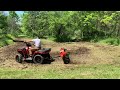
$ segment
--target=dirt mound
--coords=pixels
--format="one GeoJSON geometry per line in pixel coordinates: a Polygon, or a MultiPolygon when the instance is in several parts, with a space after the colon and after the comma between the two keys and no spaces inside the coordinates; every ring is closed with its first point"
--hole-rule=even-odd
{"type": "MultiPolygon", "coordinates": [[[[120,51],[120,47],[107,46],[103,45],[92,44],[87,42],[85,43],[86,42],[82,43],[81,42],[73,43],[60,43],[47,42],[43,43],[42,47],[47,48],[51,48],[52,51],[50,52],[51,56],[55,57],[59,55],[59,51],[61,47],[63,47],[67,49],[70,54],[71,64],[92,64],[109,63],[117,63],[120,58],[120,54],[119,56],[120,51]]],[[[11,67],[19,68],[23,69],[25,68],[34,67],[32,66],[37,67],[41,65],[37,65],[32,63],[22,62],[24,63],[20,64],[15,61],[15,56],[17,53],[17,49],[23,47],[25,47],[25,44],[21,42],[17,43],[12,44],[14,45],[10,45],[0,48],[0,66],[11,67]]],[[[60,58],[55,58],[55,62],[52,63],[52,65],[56,65],[59,64],[57,65],[63,64],[63,60],[60,58]]]]}

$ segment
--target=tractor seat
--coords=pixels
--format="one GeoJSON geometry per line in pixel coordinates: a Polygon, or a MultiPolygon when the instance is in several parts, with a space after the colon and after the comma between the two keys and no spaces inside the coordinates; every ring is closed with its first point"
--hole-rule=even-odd
{"type": "Polygon", "coordinates": [[[43,52],[51,51],[51,48],[44,48],[38,51],[43,52]]]}

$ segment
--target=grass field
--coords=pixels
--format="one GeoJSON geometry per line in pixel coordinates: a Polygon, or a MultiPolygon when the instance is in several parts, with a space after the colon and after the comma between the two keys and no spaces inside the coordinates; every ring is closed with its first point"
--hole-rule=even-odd
{"type": "Polygon", "coordinates": [[[63,65],[58,67],[57,65],[54,69],[51,65],[50,67],[50,65],[42,66],[38,68],[35,67],[30,69],[31,68],[27,69],[23,69],[7,68],[0,68],[0,78],[3,79],[110,79],[108,78],[115,79],[120,79],[120,70],[119,65],[109,65],[105,64],[107,65],[79,65],[75,66],[65,65],[67,66],[63,65]]]}

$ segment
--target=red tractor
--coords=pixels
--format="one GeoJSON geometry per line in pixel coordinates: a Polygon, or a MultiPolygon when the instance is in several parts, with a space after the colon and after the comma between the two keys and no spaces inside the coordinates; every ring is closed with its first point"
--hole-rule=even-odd
{"type": "Polygon", "coordinates": [[[18,54],[16,56],[16,61],[20,63],[22,63],[23,60],[30,60],[34,62],[34,63],[45,64],[49,64],[55,60],[50,56],[50,54],[51,48],[45,48],[35,51],[32,52],[32,57],[29,56],[29,47],[32,45],[30,43],[22,41],[14,40],[14,42],[24,42],[26,45],[26,47],[21,48],[17,49],[18,54]]]}

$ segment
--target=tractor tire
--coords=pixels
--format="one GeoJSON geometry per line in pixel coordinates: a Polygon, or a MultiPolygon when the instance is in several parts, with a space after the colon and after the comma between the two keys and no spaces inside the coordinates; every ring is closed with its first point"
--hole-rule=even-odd
{"type": "Polygon", "coordinates": [[[16,57],[16,62],[21,63],[22,63],[23,59],[23,56],[21,54],[17,54],[16,57]]]}
{"type": "Polygon", "coordinates": [[[42,64],[44,59],[41,55],[36,55],[33,57],[33,61],[36,65],[37,63],[42,64]]]}
{"type": "Polygon", "coordinates": [[[70,59],[68,54],[67,56],[63,57],[63,60],[64,64],[69,64],[70,63],[70,59]]]}

